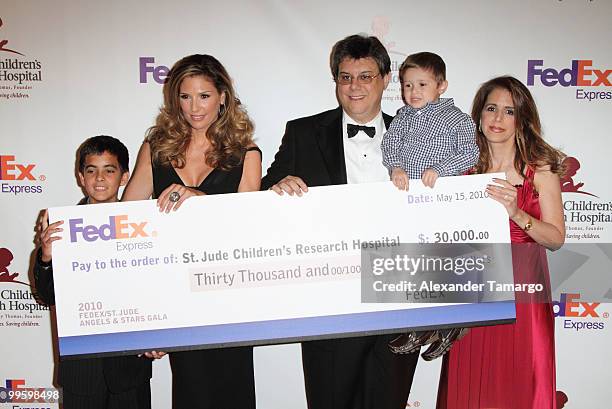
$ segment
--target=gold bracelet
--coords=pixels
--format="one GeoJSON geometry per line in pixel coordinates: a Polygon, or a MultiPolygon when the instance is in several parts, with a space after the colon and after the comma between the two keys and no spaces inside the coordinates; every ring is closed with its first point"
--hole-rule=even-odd
{"type": "Polygon", "coordinates": [[[528,220],[523,228],[524,231],[526,232],[530,230],[533,227],[532,220],[531,216],[528,216],[528,220]]]}

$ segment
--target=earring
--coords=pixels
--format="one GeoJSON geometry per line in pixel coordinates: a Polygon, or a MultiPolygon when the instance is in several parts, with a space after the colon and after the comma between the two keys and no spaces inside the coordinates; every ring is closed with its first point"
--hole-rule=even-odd
{"type": "Polygon", "coordinates": [[[225,104],[221,104],[219,108],[218,116],[220,117],[224,115],[226,111],[226,109],[225,104]]]}
{"type": "Polygon", "coordinates": [[[519,132],[515,132],[515,142],[518,148],[520,156],[524,156],[525,150],[524,141],[522,135],[519,134],[519,132]]]}

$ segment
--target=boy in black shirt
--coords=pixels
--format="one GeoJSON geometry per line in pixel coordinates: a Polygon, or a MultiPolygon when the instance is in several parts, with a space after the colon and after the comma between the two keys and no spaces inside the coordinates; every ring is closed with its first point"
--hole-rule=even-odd
{"type": "MultiPolygon", "coordinates": [[[[90,358],[59,361],[58,382],[63,389],[63,409],[151,409],[150,382],[152,368],[150,358],[135,356],[122,356],[105,358],[90,358]]],[[[87,194],[78,205],[118,202],[118,189],[127,183],[129,176],[129,156],[127,148],[117,139],[110,136],[99,135],[88,139],[78,148],[78,175],[81,186],[87,194]]],[[[40,299],[46,304],[51,305],[55,304],[51,250],[53,242],[62,238],[53,235],[61,231],[62,220],[49,225],[46,213],[41,224],[41,246],[38,250],[34,268],[34,276],[35,286],[40,299]]]]}

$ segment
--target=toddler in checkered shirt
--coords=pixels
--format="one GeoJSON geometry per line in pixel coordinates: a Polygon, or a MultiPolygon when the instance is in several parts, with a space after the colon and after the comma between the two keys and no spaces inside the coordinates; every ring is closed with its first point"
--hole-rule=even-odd
{"type": "Polygon", "coordinates": [[[408,190],[409,179],[421,179],[425,186],[433,187],[438,177],[460,175],[475,165],[480,154],[475,139],[475,125],[471,118],[455,106],[451,98],[439,98],[447,89],[445,62],[437,55],[428,51],[409,55],[399,68],[403,98],[406,105],[398,111],[383,139],[381,147],[383,156],[383,163],[389,170],[394,185],[403,190],[408,190]]]}
{"type": "MultiPolygon", "coordinates": [[[[479,156],[479,151],[475,138],[475,125],[471,118],[456,107],[450,98],[439,98],[447,89],[445,62],[438,55],[428,52],[422,52],[408,56],[399,69],[403,98],[406,105],[398,111],[382,141],[383,164],[388,168],[394,185],[403,190],[408,190],[409,179],[421,179],[424,185],[433,188],[438,177],[445,176],[461,175],[476,164],[479,156]]],[[[394,353],[416,353],[423,344],[432,344],[422,355],[424,359],[431,360],[443,355],[450,347],[453,341],[467,331],[460,328],[433,331],[412,332],[399,336],[388,345],[394,353]]]]}

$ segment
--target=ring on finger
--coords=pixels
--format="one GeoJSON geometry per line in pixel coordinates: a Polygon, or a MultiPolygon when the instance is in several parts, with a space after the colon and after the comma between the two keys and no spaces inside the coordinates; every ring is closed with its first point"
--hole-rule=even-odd
{"type": "Polygon", "coordinates": [[[171,202],[175,203],[179,201],[181,196],[177,191],[174,191],[170,193],[169,198],[170,202],[171,202]]]}

